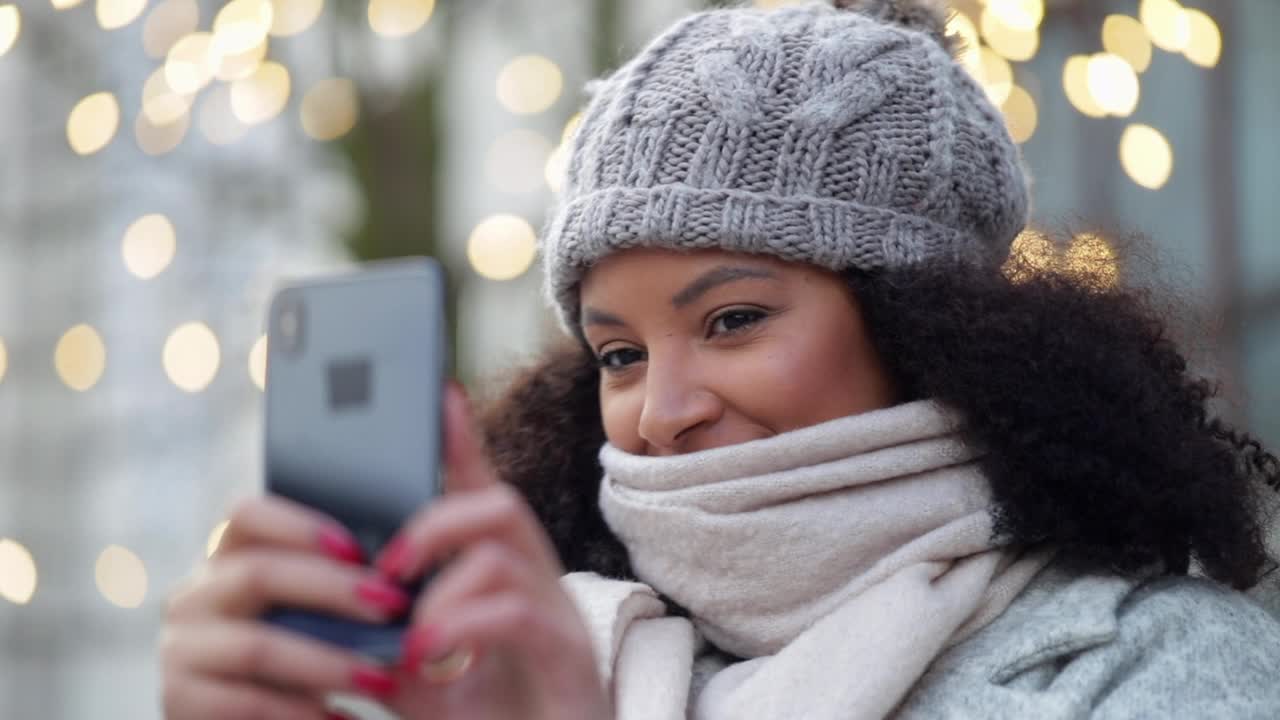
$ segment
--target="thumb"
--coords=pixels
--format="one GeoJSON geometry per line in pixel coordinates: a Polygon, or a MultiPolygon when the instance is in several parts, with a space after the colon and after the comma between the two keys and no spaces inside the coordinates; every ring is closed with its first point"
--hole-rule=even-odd
{"type": "Polygon", "coordinates": [[[496,483],[497,477],[485,454],[478,436],[470,404],[461,385],[455,381],[450,381],[446,386],[443,407],[445,434],[445,487],[447,492],[455,492],[482,489],[496,483]]]}

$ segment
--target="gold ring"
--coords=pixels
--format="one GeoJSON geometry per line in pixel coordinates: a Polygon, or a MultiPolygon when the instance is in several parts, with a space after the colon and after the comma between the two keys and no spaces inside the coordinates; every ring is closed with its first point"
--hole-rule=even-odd
{"type": "Polygon", "coordinates": [[[472,650],[465,648],[459,648],[438,659],[422,662],[420,669],[421,675],[429,682],[437,684],[446,684],[455,681],[467,672],[473,663],[475,655],[472,650]]]}

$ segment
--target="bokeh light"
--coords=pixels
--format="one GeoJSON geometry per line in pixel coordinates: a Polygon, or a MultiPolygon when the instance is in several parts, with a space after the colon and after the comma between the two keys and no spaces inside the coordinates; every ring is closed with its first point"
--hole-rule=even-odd
{"type": "Polygon", "coordinates": [[[232,0],[219,11],[214,20],[212,45],[215,58],[232,57],[252,52],[265,42],[273,22],[273,7],[270,0],[232,0]]]}
{"type": "Polygon", "coordinates": [[[1089,58],[1086,72],[1089,93],[1097,107],[1110,114],[1121,117],[1128,117],[1136,108],[1139,101],[1139,85],[1136,73],[1129,63],[1117,56],[1109,53],[1098,53],[1089,58]]]}
{"type": "Polygon", "coordinates": [[[140,16],[147,4],[147,0],[97,0],[95,12],[98,23],[104,30],[113,30],[127,26],[140,16]]]}
{"type": "Polygon", "coordinates": [[[176,232],[170,220],[164,214],[147,214],[135,221],[127,228],[122,241],[122,253],[125,265],[129,272],[142,279],[153,278],[168,267],[176,254],[176,232]]]}
{"type": "Polygon", "coordinates": [[[215,377],[220,363],[220,348],[216,336],[204,323],[191,322],[179,326],[170,334],[163,347],[163,367],[171,382],[184,391],[191,393],[203,391],[215,377]]]}
{"type": "Polygon", "coordinates": [[[231,105],[231,87],[227,85],[220,85],[211,89],[205,94],[198,112],[198,126],[205,139],[212,144],[222,146],[229,145],[243,138],[247,134],[249,127],[236,118],[231,105]]]}
{"type": "Polygon", "coordinates": [[[0,339],[0,381],[3,381],[7,368],[7,351],[2,339],[0,339]]]}
{"type": "Polygon", "coordinates": [[[544,170],[544,179],[553,192],[560,193],[567,179],[567,175],[570,152],[568,145],[560,144],[547,158],[544,170]]]}
{"type": "Polygon", "coordinates": [[[78,6],[84,2],[84,0],[50,0],[55,10],[62,10],[78,6]]]}
{"type": "Polygon", "coordinates": [[[269,45],[268,38],[264,35],[261,41],[255,46],[241,53],[226,55],[218,54],[215,59],[217,64],[214,75],[217,79],[226,82],[244,79],[250,77],[259,70],[264,63],[268,52],[269,45]]]}
{"type": "Polygon", "coordinates": [[[1216,66],[1220,58],[1222,49],[1222,42],[1221,33],[1215,21],[1209,15],[1199,10],[1189,9],[1184,12],[1189,22],[1189,40],[1183,52],[1192,63],[1203,67],[1211,68],[1216,66]]]}
{"type": "Polygon", "coordinates": [[[1038,110],[1034,99],[1028,91],[1020,86],[1014,85],[1002,108],[1011,137],[1019,144],[1027,142],[1033,136],[1038,124],[1038,110]]]}
{"type": "Polygon", "coordinates": [[[300,120],[305,133],[312,138],[321,141],[330,141],[343,136],[355,126],[359,116],[359,105],[357,92],[353,81],[345,78],[329,78],[317,82],[303,98],[300,109],[300,120]]]}
{"type": "Polygon", "coordinates": [[[211,557],[217,550],[228,525],[228,521],[224,520],[217,523],[211,531],[206,542],[206,557],[211,557]]]}
{"type": "Polygon", "coordinates": [[[368,22],[375,33],[387,37],[402,37],[416,32],[426,24],[432,15],[435,4],[434,0],[370,0],[367,11],[368,22]]]}
{"type": "Polygon", "coordinates": [[[99,555],[95,564],[95,578],[98,589],[110,603],[122,608],[138,608],[146,598],[148,581],[146,569],[140,558],[130,550],[118,545],[109,545],[99,555]]]}
{"type": "Polygon", "coordinates": [[[174,43],[166,57],[164,72],[169,86],[174,92],[182,94],[194,94],[210,83],[216,70],[217,62],[212,45],[213,36],[206,32],[195,32],[184,36],[174,43]]]}
{"type": "Polygon", "coordinates": [[[1089,67],[1090,57],[1082,55],[1073,55],[1065,62],[1063,73],[1063,85],[1065,93],[1071,105],[1087,117],[1100,118],[1106,116],[1106,111],[1097,104],[1091,93],[1089,85],[1089,67]]]}
{"type": "Polygon", "coordinates": [[[515,114],[534,114],[544,111],[553,105],[560,96],[563,88],[563,78],[560,68],[552,61],[540,55],[523,55],[512,60],[500,70],[497,80],[497,98],[504,108],[515,114]]]}
{"type": "Polygon", "coordinates": [[[526,129],[517,129],[505,133],[495,140],[486,154],[485,167],[488,180],[496,188],[507,193],[528,193],[541,188],[546,176],[546,164],[554,149],[550,141],[540,133],[526,129]]]}
{"type": "Polygon", "coordinates": [[[1133,124],[1126,128],[1121,137],[1119,151],[1122,166],[1131,179],[1140,186],[1153,190],[1161,188],[1168,180],[1172,173],[1174,158],[1172,147],[1164,135],[1154,128],[1140,124],[1133,124]]]}
{"type": "Polygon", "coordinates": [[[200,13],[196,0],[162,0],[149,14],[143,28],[143,47],[147,54],[154,59],[164,59],[169,51],[180,38],[196,31],[199,23],[200,13]]]}
{"type": "Polygon", "coordinates": [[[1151,62],[1153,51],[1152,44],[1142,24],[1137,20],[1129,16],[1112,14],[1105,19],[1102,28],[1102,43],[1105,51],[1122,58],[1131,65],[1136,72],[1141,73],[1147,70],[1151,62]]]}
{"type": "Polygon", "coordinates": [[[0,5],[0,56],[4,55],[14,46],[21,32],[21,16],[16,6],[10,4],[0,5]]]}
{"type": "Polygon", "coordinates": [[[955,12],[948,21],[945,30],[946,35],[958,38],[957,58],[966,69],[976,78],[980,79],[981,67],[980,44],[978,29],[970,18],[962,12],[955,12]]]}
{"type": "Polygon", "coordinates": [[[140,149],[147,155],[156,156],[170,152],[179,146],[189,130],[190,122],[190,116],[186,112],[171,122],[160,125],[151,122],[145,113],[139,113],[135,121],[135,139],[140,149]]]}
{"type": "Polygon", "coordinates": [[[248,370],[252,383],[260,390],[264,390],[266,381],[266,371],[268,352],[267,336],[263,334],[257,339],[251,348],[248,359],[248,370]]]}
{"type": "Polygon", "coordinates": [[[263,123],[277,116],[284,110],[290,96],[291,82],[288,70],[282,65],[272,61],[263,63],[251,76],[236,81],[231,85],[230,98],[231,109],[236,119],[248,126],[263,123]]]}
{"type": "Polygon", "coordinates": [[[562,131],[560,140],[561,144],[566,146],[571,144],[581,124],[583,117],[581,112],[577,112],[568,119],[562,131]]]}
{"type": "Polygon", "coordinates": [[[60,339],[56,346],[54,356],[55,369],[63,383],[73,390],[86,391],[93,387],[100,379],[105,371],[106,349],[101,337],[94,328],[86,324],[80,324],[69,329],[60,339]]]}
{"type": "Polygon", "coordinates": [[[1034,57],[1039,48],[1040,36],[1038,28],[1034,26],[1027,28],[1012,27],[1004,23],[993,9],[995,5],[989,5],[982,12],[980,20],[982,35],[993,50],[1008,60],[1020,62],[1028,61],[1034,57]]]}
{"type": "Polygon", "coordinates": [[[143,87],[142,112],[150,122],[156,125],[164,125],[175,121],[188,113],[192,100],[191,95],[174,91],[170,86],[164,67],[159,67],[149,76],[143,87]]]}
{"type": "Polygon", "coordinates": [[[467,248],[468,258],[473,268],[480,276],[495,280],[508,280],[518,277],[528,270],[536,254],[536,234],[529,222],[520,217],[509,214],[497,214],[487,218],[477,225],[469,237],[467,248]]]}
{"type": "Polygon", "coordinates": [[[1186,48],[1190,40],[1191,32],[1190,20],[1186,12],[1176,0],[1141,0],[1139,8],[1139,17],[1151,40],[1157,47],[1170,52],[1181,52],[1186,48]]]}
{"type": "Polygon", "coordinates": [[[77,103],[69,114],[66,129],[68,141],[73,151],[80,155],[89,155],[97,152],[106,146],[113,138],[118,130],[120,119],[120,108],[114,95],[108,92],[100,92],[88,96],[77,103]]]}
{"type": "Polygon", "coordinates": [[[1067,271],[1080,276],[1087,277],[1104,286],[1113,287],[1119,282],[1119,268],[1116,254],[1110,243],[1103,236],[1093,233],[1081,233],[1076,235],[1066,249],[1063,258],[1063,263],[1067,271]]]}
{"type": "Polygon", "coordinates": [[[1002,24],[1012,29],[1022,31],[1032,31],[1038,28],[1044,17],[1044,0],[985,0],[985,11],[991,13],[1002,24]]]}
{"type": "Polygon", "coordinates": [[[38,578],[36,565],[32,556],[28,549],[20,543],[9,538],[0,538],[0,596],[14,604],[23,605],[28,603],[36,590],[38,578]]]}
{"type": "Polygon", "coordinates": [[[1013,76],[1012,69],[1007,60],[988,47],[983,47],[980,51],[980,55],[982,71],[980,81],[992,103],[997,106],[1002,105],[1010,94],[1013,84],[1013,76]]]}
{"type": "Polygon", "coordinates": [[[305,31],[313,25],[321,13],[324,7],[324,0],[274,0],[274,8],[273,21],[270,34],[277,37],[286,37],[296,35],[305,31]]]}

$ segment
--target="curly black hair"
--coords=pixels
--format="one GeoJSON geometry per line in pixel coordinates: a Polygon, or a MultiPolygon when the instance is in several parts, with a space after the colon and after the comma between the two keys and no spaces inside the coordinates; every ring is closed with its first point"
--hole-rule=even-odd
{"type": "MultiPolygon", "coordinates": [[[[1265,485],[1280,489],[1280,462],[1254,438],[1214,417],[1208,406],[1217,386],[1191,372],[1150,290],[1121,286],[1092,267],[1063,268],[1016,260],[997,270],[930,263],[903,270],[843,273],[867,321],[874,342],[905,399],[935,398],[965,413],[969,440],[986,450],[980,462],[991,484],[996,506],[996,532],[1020,543],[1050,542],[1060,548],[1059,558],[1091,568],[1126,573],[1157,566],[1169,573],[1185,574],[1193,558],[1208,576],[1240,589],[1255,585],[1267,564],[1257,492],[1265,485]]],[[[519,374],[482,416],[486,439],[500,473],[523,491],[550,534],[568,570],[593,570],[612,577],[632,577],[624,546],[609,532],[598,509],[598,449],[603,442],[596,361],[581,343],[552,348],[540,362],[519,374]]]]}

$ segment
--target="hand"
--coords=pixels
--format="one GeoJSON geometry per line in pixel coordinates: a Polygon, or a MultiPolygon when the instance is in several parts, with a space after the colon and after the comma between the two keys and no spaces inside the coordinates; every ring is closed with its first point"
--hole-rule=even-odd
{"type": "Polygon", "coordinates": [[[172,720],[271,718],[275,720],[322,720],[333,716],[325,712],[323,697],[328,692],[356,692],[384,700],[395,691],[395,677],[386,670],[337,647],[256,620],[268,607],[277,606],[305,608],[378,623],[408,610],[411,599],[369,567],[362,567],[359,547],[343,527],[321,513],[278,497],[258,497],[242,503],[232,514],[217,553],[171,598],[161,640],[162,700],[164,716],[172,720]]]}
{"type": "Polygon", "coordinates": [[[498,480],[476,440],[466,399],[455,386],[446,393],[445,409],[448,494],[420,511],[379,556],[378,567],[399,582],[414,580],[430,567],[443,566],[416,604],[399,674],[400,691],[388,704],[407,720],[512,720],[516,719],[603,720],[612,717],[608,698],[597,671],[589,636],[573,602],[558,582],[563,572],[551,542],[518,492],[498,480]],[[448,683],[433,682],[421,672],[422,664],[454,652],[471,653],[474,659],[465,673],[448,683]]]}

